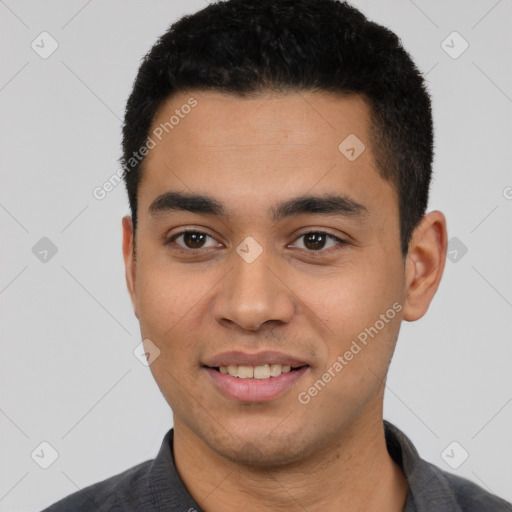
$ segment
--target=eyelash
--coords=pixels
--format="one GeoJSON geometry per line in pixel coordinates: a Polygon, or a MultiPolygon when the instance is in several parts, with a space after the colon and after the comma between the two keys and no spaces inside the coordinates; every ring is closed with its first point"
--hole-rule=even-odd
{"type": "MultiPolygon", "coordinates": [[[[331,249],[340,250],[344,245],[348,245],[348,242],[328,232],[319,230],[313,230],[301,234],[296,238],[294,242],[310,234],[317,234],[324,235],[329,239],[338,243],[339,247],[332,247],[325,249],[314,250],[306,249],[300,249],[312,254],[330,253],[331,249]]],[[[164,238],[164,245],[169,246],[178,238],[183,235],[191,233],[196,233],[205,235],[215,240],[212,236],[207,233],[198,230],[188,229],[164,238]]],[[[192,254],[204,251],[204,248],[195,249],[183,247],[178,245],[178,250],[192,254]]]]}

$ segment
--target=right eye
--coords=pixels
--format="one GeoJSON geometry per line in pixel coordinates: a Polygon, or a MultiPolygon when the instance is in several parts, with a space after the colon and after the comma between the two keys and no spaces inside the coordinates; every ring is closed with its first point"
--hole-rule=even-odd
{"type": "Polygon", "coordinates": [[[194,230],[186,230],[173,235],[164,239],[164,245],[170,245],[174,243],[184,250],[196,251],[205,248],[209,248],[218,246],[218,242],[212,237],[206,233],[194,230]],[[212,239],[209,245],[204,245],[208,239],[212,239]]]}

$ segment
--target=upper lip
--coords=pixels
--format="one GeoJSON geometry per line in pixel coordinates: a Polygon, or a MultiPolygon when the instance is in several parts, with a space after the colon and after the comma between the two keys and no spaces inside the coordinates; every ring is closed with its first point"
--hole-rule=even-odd
{"type": "Polygon", "coordinates": [[[275,364],[288,365],[292,367],[298,367],[306,365],[308,364],[302,360],[288,354],[274,351],[263,351],[255,353],[249,353],[241,351],[230,351],[228,352],[224,352],[207,359],[204,363],[204,365],[212,368],[222,366],[238,365],[257,366],[268,364],[275,364]]]}

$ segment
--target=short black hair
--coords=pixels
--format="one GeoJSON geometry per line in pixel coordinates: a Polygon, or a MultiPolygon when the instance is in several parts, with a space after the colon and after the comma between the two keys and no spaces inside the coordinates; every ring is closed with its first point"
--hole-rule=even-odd
{"type": "Polygon", "coordinates": [[[370,21],[359,11],[345,2],[334,0],[231,0],[213,3],[194,14],[185,16],[169,27],[143,59],[127,103],[123,128],[123,154],[121,160],[135,231],[137,223],[137,194],[144,162],[139,150],[146,145],[153,120],[163,102],[179,91],[210,90],[246,97],[269,92],[328,92],[362,95],[371,107],[371,145],[381,176],[391,182],[399,196],[400,233],[402,254],[406,256],[412,232],[424,215],[427,207],[433,155],[433,135],[431,103],[423,78],[397,36],[387,28],[370,21]]]}

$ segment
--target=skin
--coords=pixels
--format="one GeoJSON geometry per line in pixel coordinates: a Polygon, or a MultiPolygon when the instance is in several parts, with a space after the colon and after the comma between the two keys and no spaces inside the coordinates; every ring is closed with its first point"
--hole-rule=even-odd
{"type": "Polygon", "coordinates": [[[447,241],[445,217],[438,211],[429,212],[415,230],[406,258],[401,254],[397,194],[392,185],[378,174],[369,137],[370,111],[363,97],[313,93],[266,94],[250,100],[214,92],[186,91],[166,100],[154,120],[153,128],[164,122],[193,95],[199,104],[148,153],[140,186],[136,240],[130,216],[123,218],[123,247],[127,284],[143,339],[150,339],[161,351],[150,368],[174,415],[174,457],[179,474],[193,497],[205,511],[259,510],[318,511],[328,510],[401,511],[405,502],[407,490],[405,476],[386,451],[382,417],[384,383],[402,320],[413,321],[423,317],[438,287],[444,269],[447,241]],[[310,364],[306,372],[287,393],[270,402],[246,404],[225,397],[216,388],[202,366],[206,359],[227,350],[252,352],[275,350],[290,354],[310,364]],[[319,195],[340,193],[365,206],[366,215],[350,217],[309,213],[274,221],[268,212],[275,204],[304,194],[319,195]],[[306,406],[297,400],[299,392],[308,390],[365,329],[374,324],[396,302],[403,308],[306,406]],[[149,214],[149,206],[158,196],[168,191],[207,194],[223,204],[229,218],[181,211],[149,214]],[[163,238],[193,228],[211,236],[194,255],[183,237],[166,246],[163,238]],[[367,148],[355,161],[349,161],[337,147],[350,134],[355,134],[367,148]],[[249,235],[261,245],[263,251],[250,265],[236,253],[237,246],[249,235]],[[330,239],[322,250],[312,250],[303,234],[323,230],[347,242],[342,245],[330,239]]]}

